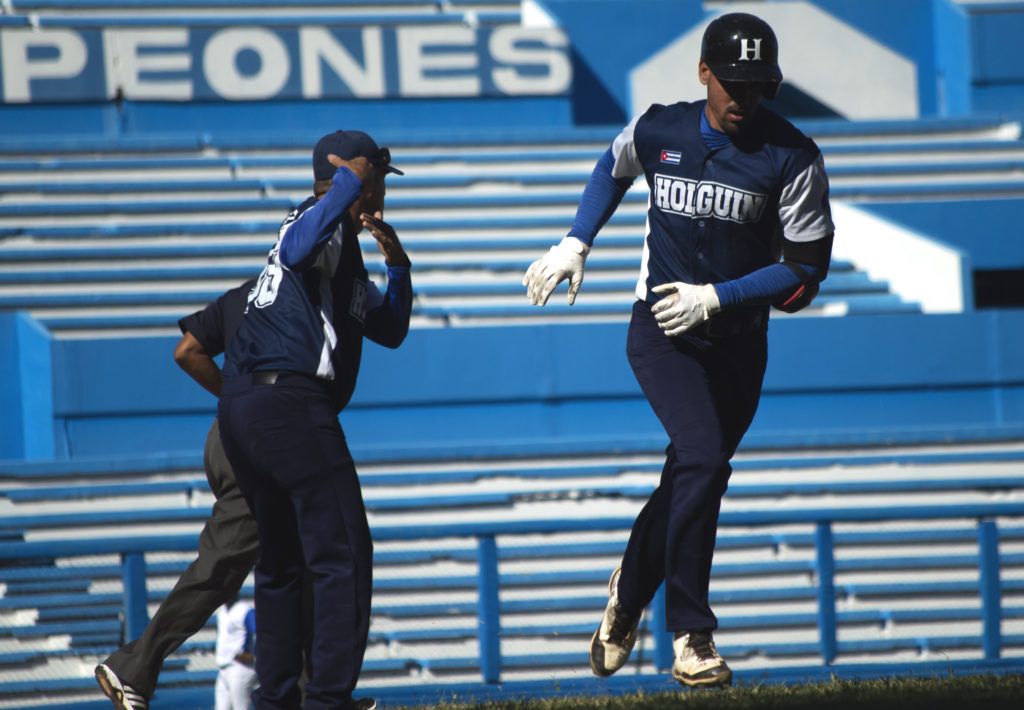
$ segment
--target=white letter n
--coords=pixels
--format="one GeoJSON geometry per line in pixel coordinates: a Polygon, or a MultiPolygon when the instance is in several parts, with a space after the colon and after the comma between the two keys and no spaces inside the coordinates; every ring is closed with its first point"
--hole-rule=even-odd
{"type": "Polygon", "coordinates": [[[300,60],[303,98],[321,98],[323,94],[323,82],[321,62],[327,64],[351,91],[353,96],[363,98],[377,98],[385,96],[385,88],[381,27],[364,27],[362,31],[363,67],[358,63],[341,43],[326,29],[304,26],[300,31],[300,60]]]}

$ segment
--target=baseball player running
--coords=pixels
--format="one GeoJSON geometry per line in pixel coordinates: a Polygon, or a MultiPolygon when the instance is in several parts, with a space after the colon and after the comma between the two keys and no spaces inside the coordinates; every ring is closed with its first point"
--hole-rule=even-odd
{"type": "Polygon", "coordinates": [[[792,313],[811,303],[828,271],[834,229],[830,214],[827,178],[819,148],[790,123],[760,103],[776,96],[782,79],[776,37],[768,24],[751,14],[730,13],[711,22],[704,33],[697,77],[707,89],[707,100],[652,106],[623,130],[597,164],[584,191],[569,235],[530,266],[523,281],[532,304],[544,305],[558,282],[569,279],[569,304],[575,302],[593,240],[637,176],[644,174],[650,193],[646,235],[627,342],[627,357],[643,392],[670,438],[660,483],[636,519],[620,567],[611,574],[607,607],[589,648],[593,673],[608,677],[626,664],[634,643],[639,619],[661,583],[666,585],[667,629],[674,633],[673,677],[686,686],[719,686],[731,683],[731,671],[716,649],[712,634],[718,623],[708,601],[709,580],[721,501],[731,473],[730,460],[756,412],[766,364],[766,331],[770,305],[792,313]]]}

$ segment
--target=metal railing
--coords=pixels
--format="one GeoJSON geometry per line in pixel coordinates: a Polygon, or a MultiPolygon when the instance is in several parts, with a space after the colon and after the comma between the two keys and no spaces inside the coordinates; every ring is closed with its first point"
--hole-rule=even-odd
{"type": "MultiPolygon", "coordinates": [[[[759,527],[801,524],[814,526],[815,562],[814,566],[820,658],[824,667],[834,664],[839,654],[833,528],[836,523],[864,523],[888,521],[976,520],[982,631],[979,643],[986,662],[1000,659],[1003,643],[1001,624],[1003,616],[1000,573],[999,532],[995,518],[1024,516],[1024,502],[879,507],[863,509],[836,508],[768,511],[727,511],[720,514],[720,527],[759,527]]],[[[573,520],[532,520],[379,527],[372,532],[376,542],[453,538],[475,538],[477,546],[477,632],[481,681],[488,686],[500,683],[502,678],[501,619],[498,538],[504,536],[622,530],[631,529],[633,518],[616,517],[573,520]]],[[[145,552],[195,550],[196,539],[191,534],[120,539],[86,539],[5,543],[0,546],[0,560],[57,558],[116,553],[121,554],[126,638],[138,638],[148,621],[145,552]]],[[[672,665],[672,636],[663,630],[665,602],[662,588],[653,602],[654,665],[661,670],[672,665]]]]}

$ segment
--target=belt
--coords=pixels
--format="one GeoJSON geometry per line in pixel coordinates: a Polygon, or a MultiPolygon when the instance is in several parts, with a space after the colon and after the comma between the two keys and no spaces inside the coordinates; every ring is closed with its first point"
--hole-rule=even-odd
{"type": "Polygon", "coordinates": [[[319,385],[324,385],[326,381],[309,374],[298,372],[282,370],[283,371],[259,371],[251,373],[252,385],[273,385],[280,382],[300,380],[309,383],[315,383],[319,385]]]}
{"type": "Polygon", "coordinates": [[[252,373],[252,383],[255,385],[272,385],[276,383],[279,377],[283,373],[279,371],[260,371],[252,373]]]}
{"type": "Polygon", "coordinates": [[[314,384],[323,388],[330,387],[326,381],[309,374],[305,373],[284,370],[280,371],[271,371],[258,371],[251,374],[251,381],[253,385],[269,385],[282,384],[289,381],[293,384],[314,384]]]}
{"type": "Polygon", "coordinates": [[[767,309],[759,309],[753,313],[721,314],[714,316],[694,329],[693,333],[710,338],[728,338],[763,329],[767,320],[767,309]]]}
{"type": "Polygon", "coordinates": [[[308,388],[312,386],[326,393],[330,396],[333,396],[332,384],[327,381],[306,373],[283,370],[267,370],[250,373],[252,386],[285,385],[292,387],[308,388]]]}

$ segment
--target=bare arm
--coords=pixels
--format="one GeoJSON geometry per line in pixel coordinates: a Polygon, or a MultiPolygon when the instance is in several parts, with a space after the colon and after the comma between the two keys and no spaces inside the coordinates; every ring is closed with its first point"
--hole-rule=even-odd
{"type": "Polygon", "coordinates": [[[215,362],[205,351],[197,339],[191,333],[185,332],[176,346],[174,353],[174,360],[184,371],[203,387],[217,397],[220,396],[223,379],[220,369],[215,362]]]}

